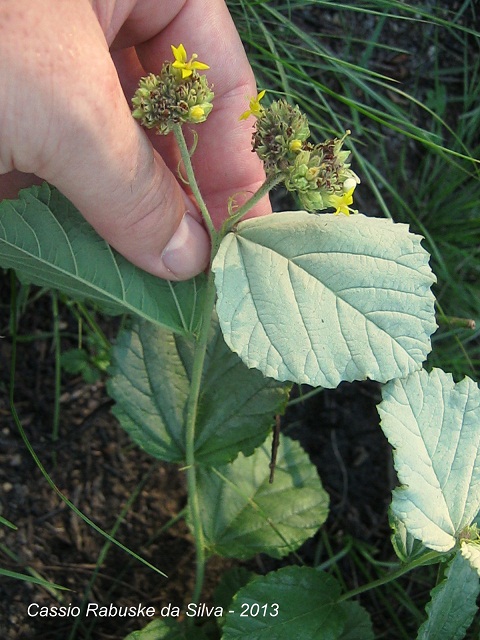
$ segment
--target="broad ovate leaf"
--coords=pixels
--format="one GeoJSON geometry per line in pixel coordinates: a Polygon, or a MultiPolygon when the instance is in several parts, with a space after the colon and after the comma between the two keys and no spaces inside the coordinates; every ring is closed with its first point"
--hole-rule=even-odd
{"type": "Polygon", "coordinates": [[[350,217],[327,214],[315,215],[298,210],[242,221],[236,230],[224,237],[213,264],[218,295],[217,309],[226,342],[248,366],[257,368],[270,377],[334,389],[342,381],[362,380],[368,378],[383,382],[406,375],[420,368],[431,348],[430,337],[435,329],[434,298],[430,288],[435,279],[428,264],[428,254],[420,245],[421,237],[408,232],[407,226],[358,214],[350,217]]]}
{"type": "Polygon", "coordinates": [[[338,640],[375,640],[375,635],[373,629],[372,622],[368,613],[358,602],[352,601],[347,601],[339,603],[345,623],[344,631],[338,640]]]}
{"type": "Polygon", "coordinates": [[[224,610],[228,609],[236,592],[248,583],[252,578],[256,577],[256,574],[241,566],[235,566],[224,571],[216,588],[213,594],[213,601],[216,606],[221,606],[224,610]]]}
{"type": "Polygon", "coordinates": [[[461,554],[468,562],[471,568],[475,570],[480,577],[480,546],[467,541],[462,541],[460,550],[461,554]]]}
{"type": "Polygon", "coordinates": [[[457,553],[454,557],[446,571],[446,578],[432,590],[430,603],[426,607],[428,618],[421,626],[417,636],[417,640],[462,640],[477,611],[476,601],[480,591],[478,576],[461,554],[457,553]]]}
{"type": "Polygon", "coordinates": [[[480,391],[476,383],[467,377],[455,385],[451,375],[434,368],[430,374],[424,370],[416,372],[405,378],[391,381],[382,390],[382,401],[378,407],[383,431],[394,448],[394,461],[401,487],[393,491],[392,511],[395,517],[402,521],[412,536],[431,549],[444,552],[453,548],[459,535],[466,526],[470,525],[480,509],[480,391]]]}
{"type": "Polygon", "coordinates": [[[273,483],[269,482],[270,472],[271,440],[248,457],[241,454],[230,464],[219,467],[199,467],[197,482],[199,503],[206,545],[209,553],[246,560],[261,552],[279,558],[296,549],[317,531],[328,516],[328,496],[323,488],[315,468],[304,451],[298,443],[286,437],[282,437],[279,446],[273,483]]]}
{"type": "MultiPolygon", "coordinates": [[[[304,640],[308,639],[325,640],[340,640],[346,623],[346,613],[341,604],[336,603],[341,591],[339,583],[330,575],[307,567],[290,566],[258,577],[251,581],[236,594],[230,606],[223,631],[222,640],[304,640]]],[[[364,640],[372,637],[366,634],[364,640]]]]}
{"type": "MultiPolygon", "coordinates": [[[[184,423],[194,355],[194,341],[149,323],[136,321],[131,329],[121,333],[113,351],[113,364],[108,385],[109,394],[117,402],[113,410],[123,427],[139,445],[153,456],[172,462],[182,462],[185,458],[185,436],[184,423]]],[[[264,441],[273,423],[273,416],[284,411],[288,397],[289,385],[264,377],[259,371],[250,371],[225,343],[215,319],[212,324],[205,362],[199,401],[195,440],[196,460],[211,464],[224,464],[235,458],[239,451],[249,455],[264,441]]]]}
{"type": "Polygon", "coordinates": [[[111,313],[130,312],[181,334],[188,334],[197,328],[199,317],[199,304],[204,278],[200,277],[186,282],[172,283],[160,279],[143,271],[129,262],[109,246],[80,214],[70,201],[54,188],[45,183],[21,191],[18,200],[5,200],[0,203],[0,267],[15,269],[20,278],[36,285],[57,289],[75,298],[92,300],[111,313]]]}

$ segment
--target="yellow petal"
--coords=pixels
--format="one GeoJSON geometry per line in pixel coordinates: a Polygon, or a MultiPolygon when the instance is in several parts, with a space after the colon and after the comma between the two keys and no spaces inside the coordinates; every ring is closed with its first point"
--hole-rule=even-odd
{"type": "Polygon", "coordinates": [[[190,66],[194,69],[206,70],[210,68],[208,64],[198,61],[193,61],[190,66]]]}
{"type": "Polygon", "coordinates": [[[182,63],[186,63],[187,59],[187,54],[185,48],[183,44],[179,44],[178,48],[172,45],[171,44],[171,49],[174,56],[176,62],[182,63]]]}

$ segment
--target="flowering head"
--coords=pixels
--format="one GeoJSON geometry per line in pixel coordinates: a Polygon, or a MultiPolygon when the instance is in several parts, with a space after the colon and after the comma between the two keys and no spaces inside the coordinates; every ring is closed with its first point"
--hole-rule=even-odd
{"type": "Polygon", "coordinates": [[[353,192],[360,180],[350,168],[348,161],[351,152],[342,150],[342,146],[350,131],[346,132],[342,138],[328,140],[320,144],[315,145],[308,141],[310,131],[307,118],[296,106],[292,106],[284,100],[275,101],[268,107],[264,108],[259,104],[265,93],[263,90],[257,97],[250,100],[250,109],[242,114],[241,119],[254,115],[256,119],[252,141],[252,147],[263,162],[267,179],[283,180],[287,189],[297,194],[303,207],[308,210],[321,210],[334,206],[336,214],[343,213],[347,215],[354,210],[349,207],[353,202],[353,192]]]}
{"type": "Polygon", "coordinates": [[[303,147],[303,142],[299,139],[292,139],[289,143],[289,150],[295,153],[297,153],[301,151],[303,147]]]}
{"type": "Polygon", "coordinates": [[[132,114],[144,126],[148,128],[155,128],[157,133],[165,135],[171,131],[174,125],[185,123],[197,124],[205,121],[213,107],[212,103],[214,94],[205,77],[198,74],[197,69],[209,68],[205,64],[196,61],[196,54],[187,61],[187,54],[182,44],[177,47],[171,47],[175,57],[174,63],[166,62],[158,75],[150,74],[140,80],[138,88],[132,100],[134,109],[132,114]]]}
{"type": "Polygon", "coordinates": [[[206,118],[206,108],[200,105],[196,105],[192,107],[191,107],[189,111],[190,121],[198,123],[203,122],[206,118]]]}

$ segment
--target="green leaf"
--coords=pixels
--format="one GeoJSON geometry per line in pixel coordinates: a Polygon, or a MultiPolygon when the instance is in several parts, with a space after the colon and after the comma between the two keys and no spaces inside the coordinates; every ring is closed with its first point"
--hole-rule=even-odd
{"type": "Polygon", "coordinates": [[[418,633],[417,640],[462,640],[477,611],[476,600],[480,592],[479,582],[477,573],[458,552],[447,569],[447,578],[431,591],[431,602],[425,607],[429,617],[421,626],[418,633]]]}
{"type": "MultiPolygon", "coordinates": [[[[393,531],[391,537],[392,545],[397,555],[404,564],[418,558],[428,552],[428,549],[408,531],[404,523],[396,517],[389,508],[389,519],[390,525],[393,531]]],[[[438,563],[438,557],[431,562],[438,563]]]]}
{"type": "Polygon", "coordinates": [[[375,636],[373,630],[371,619],[367,611],[357,602],[343,602],[339,605],[342,611],[342,618],[345,624],[344,630],[340,637],[340,640],[374,640],[375,636]]]}
{"type": "Polygon", "coordinates": [[[221,606],[225,611],[229,607],[235,594],[241,588],[256,576],[256,574],[241,566],[235,566],[225,571],[222,575],[219,583],[215,589],[213,596],[213,599],[215,606],[221,606]]]}
{"type": "Polygon", "coordinates": [[[443,552],[450,550],[456,544],[456,538],[463,528],[471,523],[480,508],[480,391],[477,385],[467,377],[455,385],[452,376],[439,369],[433,369],[430,374],[423,370],[402,379],[392,381],[382,389],[383,400],[378,407],[382,428],[390,443],[395,448],[394,461],[400,482],[403,486],[393,491],[392,511],[396,518],[403,522],[407,530],[429,548],[443,552]]]}
{"type": "Polygon", "coordinates": [[[141,630],[130,633],[124,640],[207,640],[207,637],[201,628],[197,627],[189,628],[185,625],[175,620],[165,619],[156,619],[152,621],[141,630]]]}
{"type": "Polygon", "coordinates": [[[55,589],[61,590],[70,591],[70,589],[66,587],[56,584],[44,579],[30,575],[20,573],[6,569],[0,568],[0,575],[18,580],[20,580],[34,584],[40,585],[48,590],[55,589]]]}
{"type": "Polygon", "coordinates": [[[17,526],[8,520],[1,516],[0,517],[0,524],[4,525],[11,528],[12,529],[17,530],[18,528],[17,526]]]}
{"type": "Polygon", "coordinates": [[[87,384],[92,384],[98,381],[101,375],[100,370],[95,365],[88,353],[83,349],[69,349],[61,354],[60,362],[63,369],[70,374],[81,374],[87,384]]]}
{"type": "Polygon", "coordinates": [[[283,436],[279,447],[274,482],[269,484],[271,441],[259,448],[249,458],[241,455],[231,464],[218,468],[200,467],[197,480],[200,508],[207,549],[210,553],[242,559],[246,559],[263,552],[278,558],[294,550],[314,534],[325,521],[328,514],[328,496],[322,486],[316,470],[298,443],[283,436]]]}
{"type": "MultiPolygon", "coordinates": [[[[194,342],[149,323],[140,322],[121,334],[113,351],[113,365],[108,386],[109,393],[116,402],[113,412],[136,443],[156,458],[181,463],[185,457],[184,417],[189,390],[194,346],[194,342]]],[[[289,386],[264,377],[259,371],[251,372],[226,345],[217,323],[213,321],[205,360],[204,373],[199,400],[195,448],[196,460],[212,464],[224,464],[235,458],[240,451],[248,455],[265,440],[276,413],[283,413],[288,399],[289,386]]]]}
{"type": "Polygon", "coordinates": [[[0,203],[0,266],[15,269],[21,278],[37,285],[57,289],[75,298],[88,299],[96,302],[109,312],[118,313],[131,312],[178,333],[185,334],[195,330],[198,322],[198,298],[201,293],[203,278],[177,283],[169,283],[139,269],[113,250],[96,232],[65,197],[55,189],[45,184],[20,191],[19,200],[5,200],[0,203]]]}
{"type": "Polygon", "coordinates": [[[408,232],[407,226],[382,219],[369,218],[360,214],[352,216],[313,215],[299,210],[240,222],[237,230],[224,238],[213,264],[218,295],[217,311],[226,342],[247,364],[274,378],[330,388],[334,388],[343,380],[353,381],[369,378],[383,382],[406,375],[419,368],[431,349],[430,336],[435,331],[434,300],[430,287],[435,280],[428,264],[428,254],[420,245],[421,237],[408,232]]]}
{"type": "Polygon", "coordinates": [[[239,591],[232,602],[231,609],[234,613],[228,613],[223,633],[222,640],[336,640],[340,638],[345,624],[345,615],[340,605],[335,602],[340,594],[340,585],[333,577],[310,568],[293,566],[284,568],[253,580],[239,591]],[[258,606],[260,611],[254,616],[258,606]]]}

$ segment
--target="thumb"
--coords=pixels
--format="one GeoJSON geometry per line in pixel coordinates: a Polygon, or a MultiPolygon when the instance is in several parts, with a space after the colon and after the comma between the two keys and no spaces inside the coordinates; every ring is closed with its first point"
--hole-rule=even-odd
{"type": "Polygon", "coordinates": [[[117,111],[112,121],[114,126],[103,123],[99,130],[95,122],[77,132],[73,138],[63,137],[54,164],[43,176],[61,190],[77,207],[102,237],[129,260],[141,268],[159,277],[175,280],[188,279],[206,268],[210,253],[209,235],[199,220],[195,207],[132,117],[128,108],[123,109],[124,95],[119,87],[117,111]],[[60,157],[72,157],[68,162],[58,163],[60,157]]]}
{"type": "MultiPolygon", "coordinates": [[[[103,238],[134,264],[160,277],[177,280],[189,278],[203,270],[207,265],[210,251],[208,234],[196,217],[195,208],[137,123],[133,120],[102,32],[90,6],[79,19],[78,10],[85,5],[67,3],[62,11],[74,6],[72,18],[82,25],[82,38],[71,39],[70,30],[62,30],[63,25],[71,24],[73,20],[62,20],[55,31],[56,39],[50,38],[51,26],[40,13],[31,29],[42,42],[35,41],[19,56],[17,46],[11,61],[23,83],[15,82],[15,73],[6,94],[22,111],[9,109],[15,119],[2,142],[3,157],[10,157],[9,167],[0,167],[4,172],[14,169],[35,174],[57,186],[75,205],[103,238]],[[40,49],[42,53],[42,65],[35,64],[40,49]]],[[[29,12],[22,12],[23,21],[34,18],[29,12]]]]}

